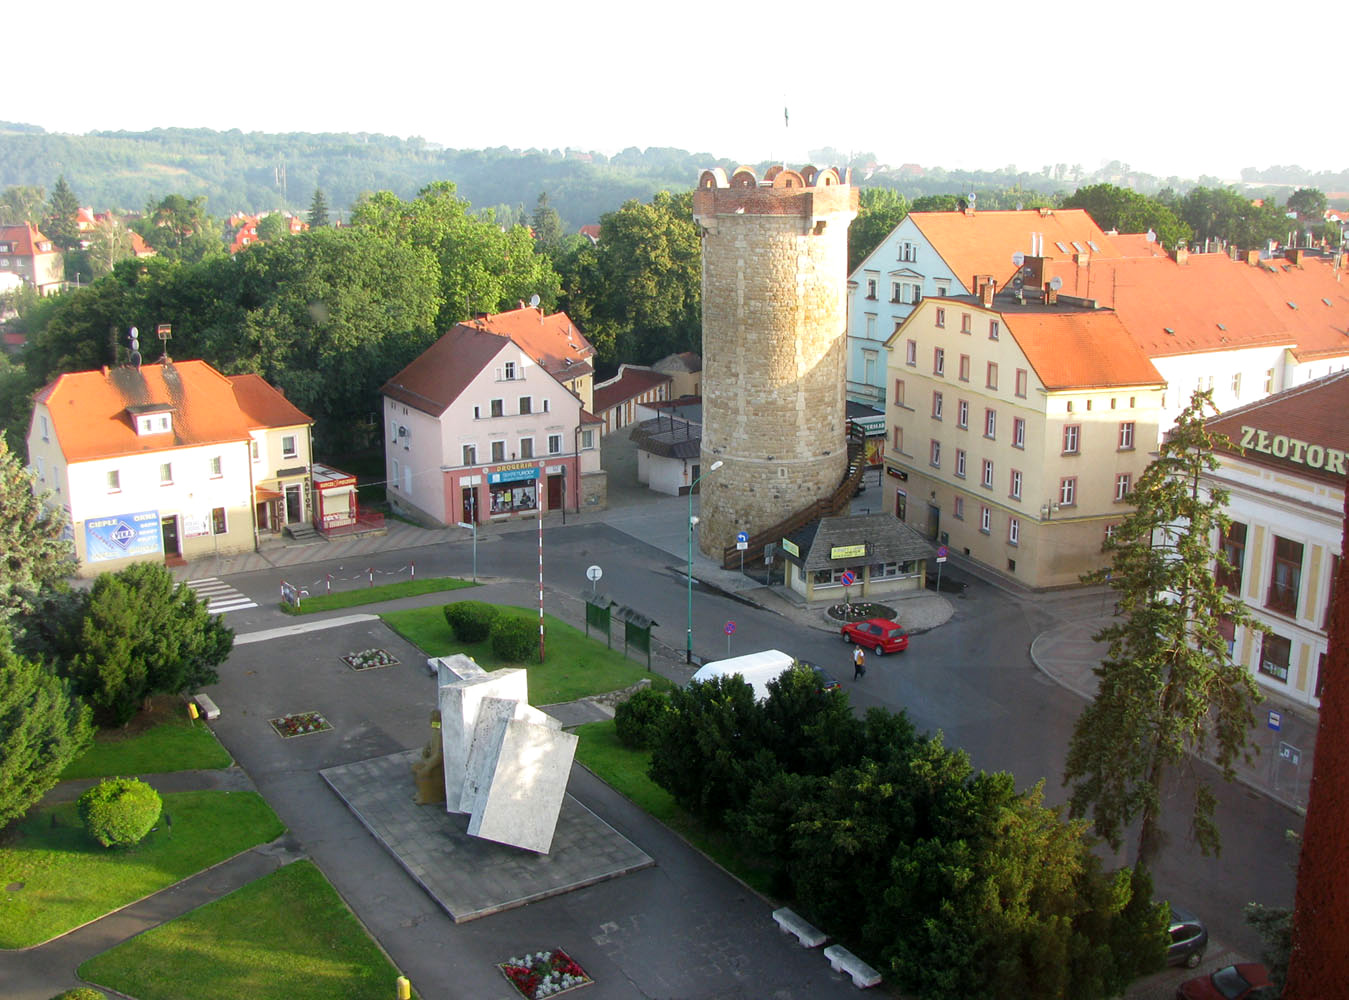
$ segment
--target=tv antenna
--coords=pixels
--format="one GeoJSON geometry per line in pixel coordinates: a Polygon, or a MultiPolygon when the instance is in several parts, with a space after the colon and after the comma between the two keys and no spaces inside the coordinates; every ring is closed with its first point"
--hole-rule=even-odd
{"type": "Polygon", "coordinates": [[[139,332],[137,327],[131,326],[128,333],[130,348],[130,362],[138,371],[143,360],[139,348],[139,332]]]}

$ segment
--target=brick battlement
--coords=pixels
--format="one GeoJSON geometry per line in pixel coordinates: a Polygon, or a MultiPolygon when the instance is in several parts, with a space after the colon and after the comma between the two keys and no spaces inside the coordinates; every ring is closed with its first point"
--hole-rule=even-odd
{"type": "Polygon", "coordinates": [[[767,170],[761,182],[748,166],[737,167],[728,180],[724,170],[717,168],[703,171],[694,193],[693,214],[703,225],[708,225],[714,216],[734,214],[792,216],[814,218],[843,212],[857,214],[859,193],[851,183],[851,171],[807,166],[798,171],[775,165],[767,170]]]}

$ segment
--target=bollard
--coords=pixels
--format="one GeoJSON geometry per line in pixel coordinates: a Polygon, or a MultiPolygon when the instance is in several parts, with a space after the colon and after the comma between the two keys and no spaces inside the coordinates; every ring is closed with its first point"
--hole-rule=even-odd
{"type": "Polygon", "coordinates": [[[410,981],[404,976],[399,975],[396,980],[396,996],[397,1000],[410,1000],[411,994],[410,981]]]}
{"type": "Polygon", "coordinates": [[[369,568],[368,567],[369,587],[373,588],[373,567],[369,568]]]}
{"type": "Polygon", "coordinates": [[[410,579],[415,582],[415,562],[410,562],[410,579]]]}
{"type": "Polygon", "coordinates": [[[327,573],[326,578],[326,593],[331,594],[331,587],[332,575],[327,573]]]}

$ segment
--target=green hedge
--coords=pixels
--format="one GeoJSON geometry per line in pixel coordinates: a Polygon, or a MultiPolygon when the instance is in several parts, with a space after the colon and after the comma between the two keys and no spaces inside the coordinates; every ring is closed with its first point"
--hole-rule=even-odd
{"type": "Polygon", "coordinates": [[[86,829],[95,840],[105,847],[130,847],[140,842],[156,823],[162,811],[162,801],[158,793],[148,784],[133,778],[114,778],[102,781],[85,792],[79,799],[79,812],[86,829]]]}
{"type": "Polygon", "coordinates": [[[499,618],[497,607],[481,601],[460,601],[445,606],[443,610],[446,621],[458,641],[466,643],[478,643],[489,639],[493,625],[499,618]]]}

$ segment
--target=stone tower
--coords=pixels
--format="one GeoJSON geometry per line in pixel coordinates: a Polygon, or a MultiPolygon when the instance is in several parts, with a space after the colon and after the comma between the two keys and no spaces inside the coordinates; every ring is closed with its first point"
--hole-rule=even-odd
{"type": "Polygon", "coordinates": [[[774,165],[760,182],[749,167],[738,167],[728,181],[722,169],[704,171],[694,194],[693,212],[702,232],[703,384],[701,470],[706,472],[718,459],[725,464],[702,483],[700,542],[701,552],[716,559],[742,529],[752,536],[837,489],[847,469],[845,397],[846,375],[847,231],[858,209],[858,194],[846,172],[808,167],[799,172],[774,165]]]}

